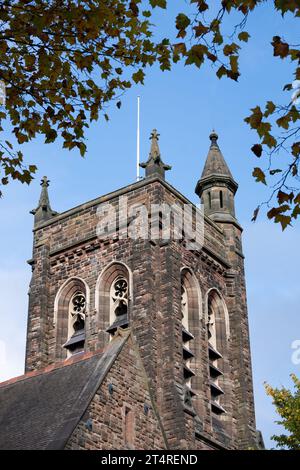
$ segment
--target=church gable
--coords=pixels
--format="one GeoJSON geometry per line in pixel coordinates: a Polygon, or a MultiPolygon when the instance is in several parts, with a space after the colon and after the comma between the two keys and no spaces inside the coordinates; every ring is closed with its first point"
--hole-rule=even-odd
{"type": "MultiPolygon", "coordinates": [[[[0,407],[0,449],[20,449],[24,450],[37,449],[63,449],[78,423],[83,423],[83,428],[88,429],[88,424],[85,418],[87,409],[96,409],[93,404],[97,399],[100,390],[107,390],[107,383],[112,384],[116,392],[121,392],[113,406],[113,413],[118,414],[118,407],[121,414],[132,410],[133,399],[142,401],[136,412],[145,415],[145,420],[134,417],[136,422],[146,427],[149,422],[149,435],[153,434],[153,443],[161,443],[161,434],[157,425],[147,386],[147,381],[142,369],[141,363],[135,351],[128,330],[121,333],[117,333],[115,337],[104,350],[96,353],[79,354],[68,360],[51,366],[43,370],[29,373],[1,384],[0,389],[0,402],[5,405],[0,407]],[[134,378],[138,379],[133,386],[134,378]]],[[[103,419],[105,414],[100,405],[99,413],[94,416],[95,422],[101,423],[105,426],[103,419]]]]}
{"type": "Polygon", "coordinates": [[[163,431],[157,409],[149,390],[148,380],[137,349],[131,335],[95,394],[86,411],[74,430],[66,445],[65,449],[76,450],[99,449],[137,449],[141,450],[158,449],[166,449],[166,444],[163,431]]]}

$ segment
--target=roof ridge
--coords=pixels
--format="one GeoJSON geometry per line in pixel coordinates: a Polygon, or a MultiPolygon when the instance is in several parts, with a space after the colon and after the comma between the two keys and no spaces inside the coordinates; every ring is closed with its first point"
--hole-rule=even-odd
{"type": "MultiPolygon", "coordinates": [[[[81,361],[89,359],[94,356],[102,354],[109,348],[112,342],[111,342],[104,347],[98,349],[95,351],[90,351],[78,353],[65,360],[57,362],[52,363],[48,365],[43,368],[27,372],[23,374],[6,380],[0,383],[0,388],[34,377],[51,372],[58,369],[68,366],[81,361]]],[[[117,333],[112,341],[123,334],[117,333]]]]}

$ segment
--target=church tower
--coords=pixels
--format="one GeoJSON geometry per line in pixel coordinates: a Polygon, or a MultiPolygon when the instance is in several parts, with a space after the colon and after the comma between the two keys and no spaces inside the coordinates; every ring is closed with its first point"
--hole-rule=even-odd
{"type": "Polygon", "coordinates": [[[210,136],[211,143],[202,175],[196,186],[196,193],[203,203],[201,244],[192,243],[197,207],[165,180],[166,172],[172,168],[164,162],[161,154],[158,131],[152,130],[149,158],[141,166],[146,170],[144,179],[61,213],[54,212],[50,206],[47,177],[43,177],[40,201],[35,210],[31,284],[30,284],[25,376],[0,388],[11,397],[11,435],[19,435],[20,448],[115,449],[245,449],[258,447],[255,423],[244,265],[241,236],[242,230],[235,216],[234,199],[238,187],[218,146],[218,136],[214,131],[210,136]],[[22,441],[22,422],[14,410],[28,397],[33,404],[26,417],[26,422],[39,418],[35,429],[33,424],[28,442],[22,441]],[[50,422],[52,432],[46,433],[50,422]],[[47,409],[51,415],[47,423],[47,409]],[[41,406],[42,412],[34,408],[41,406]]]}

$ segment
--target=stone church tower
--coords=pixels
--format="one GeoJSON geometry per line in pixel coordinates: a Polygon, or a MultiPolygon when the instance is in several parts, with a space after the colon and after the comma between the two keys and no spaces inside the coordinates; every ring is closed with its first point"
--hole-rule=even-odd
{"type": "Polygon", "coordinates": [[[59,214],[51,209],[48,194],[48,179],[43,177],[41,195],[38,206],[34,211],[34,235],[29,305],[25,375],[1,384],[0,395],[7,405],[0,416],[5,430],[0,437],[0,448],[135,449],[245,449],[259,447],[255,423],[243,253],[241,237],[242,229],[235,216],[234,199],[238,187],[218,146],[218,136],[214,131],[210,136],[211,144],[203,171],[195,190],[205,208],[202,223],[203,241],[199,247],[191,245],[185,225],[180,237],[167,237],[165,231],[166,218],[175,227],[174,217],[165,217],[164,207],[190,208],[190,224],[194,227],[195,206],[165,180],[165,172],[172,168],[163,162],[158,143],[159,137],[155,129],[151,136],[151,148],[148,160],[140,165],[146,170],[144,179],[59,214]],[[140,236],[129,236],[133,226],[140,236]]]}

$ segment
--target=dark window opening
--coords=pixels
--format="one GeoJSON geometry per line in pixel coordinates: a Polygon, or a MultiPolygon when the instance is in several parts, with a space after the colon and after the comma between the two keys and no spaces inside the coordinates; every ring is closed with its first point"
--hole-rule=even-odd
{"type": "Polygon", "coordinates": [[[223,375],[223,371],[219,368],[218,359],[222,359],[222,355],[218,352],[217,347],[217,341],[216,320],[214,311],[212,307],[211,303],[209,303],[208,312],[208,321],[207,326],[208,344],[209,366],[210,389],[211,401],[211,411],[215,414],[220,415],[225,413],[225,409],[221,406],[220,400],[224,393],[222,389],[219,384],[219,380],[223,375]]]}
{"type": "Polygon", "coordinates": [[[223,193],[224,192],[220,191],[220,208],[223,208],[223,193]]]}
{"type": "Polygon", "coordinates": [[[127,305],[124,300],[120,300],[118,307],[116,307],[115,311],[115,315],[118,317],[122,315],[126,315],[127,313],[127,305]]]}
{"type": "Polygon", "coordinates": [[[81,292],[77,292],[72,298],[69,307],[69,315],[71,318],[70,328],[68,334],[69,335],[68,340],[63,346],[72,354],[84,351],[85,335],[85,327],[86,305],[86,300],[85,295],[81,292]]]}

